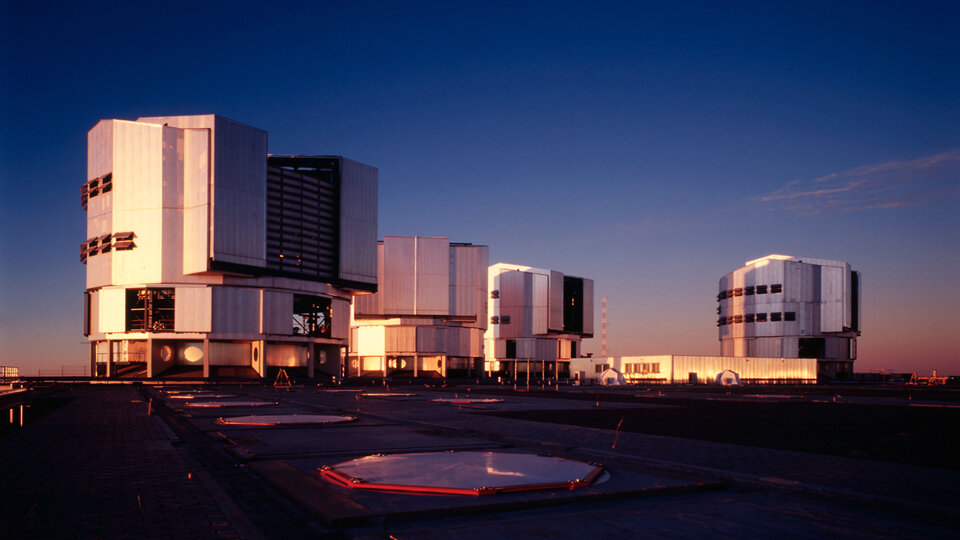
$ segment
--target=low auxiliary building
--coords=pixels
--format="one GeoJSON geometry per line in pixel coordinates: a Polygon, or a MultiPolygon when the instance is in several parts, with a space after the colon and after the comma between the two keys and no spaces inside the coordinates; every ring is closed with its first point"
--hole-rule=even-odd
{"type": "Polygon", "coordinates": [[[485,366],[488,376],[555,378],[569,377],[571,359],[580,356],[582,339],[593,337],[593,281],[585,278],[565,275],[559,272],[506,263],[498,263],[489,267],[488,276],[489,297],[488,301],[489,321],[485,335],[485,366]]]}
{"type": "Polygon", "coordinates": [[[823,379],[843,379],[851,377],[857,353],[856,339],[860,334],[860,312],[861,284],[860,273],[852,270],[847,262],[820,259],[800,258],[783,255],[770,255],[746,262],[745,266],[728,273],[720,280],[717,310],[721,355],[735,357],[772,357],[817,359],[818,376],[823,379]]]}
{"type": "Polygon", "coordinates": [[[81,244],[80,256],[86,267],[84,332],[90,343],[91,373],[97,376],[137,375],[268,376],[271,368],[301,369],[307,374],[341,374],[341,359],[348,340],[351,295],[377,290],[377,169],[339,156],[268,156],[266,132],[214,115],[141,118],[135,121],[101,120],[88,134],[88,180],[81,188],[81,202],[87,213],[87,239],[81,244]]]}
{"type": "Polygon", "coordinates": [[[377,247],[377,276],[380,286],[376,294],[355,297],[352,311],[350,348],[347,375],[383,377],[462,377],[481,376],[483,368],[483,336],[487,320],[487,282],[488,246],[449,242],[448,238],[386,236],[377,247]]]}
{"type": "Polygon", "coordinates": [[[612,368],[622,375],[626,383],[659,384],[690,383],[725,384],[720,378],[721,374],[733,372],[738,383],[774,384],[779,383],[801,384],[817,382],[817,360],[806,358],[774,358],[752,357],[660,355],[597,358],[579,358],[571,361],[572,378],[583,383],[605,382],[599,379],[612,368]]]}

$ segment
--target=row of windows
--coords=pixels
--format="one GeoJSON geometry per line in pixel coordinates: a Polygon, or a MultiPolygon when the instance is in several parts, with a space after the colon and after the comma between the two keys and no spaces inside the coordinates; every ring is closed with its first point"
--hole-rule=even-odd
{"type": "Polygon", "coordinates": [[[717,323],[718,326],[733,324],[761,322],[766,322],[795,321],[796,319],[796,312],[773,312],[769,314],[769,320],[767,313],[761,313],[719,317],[717,323]]]}
{"type": "Polygon", "coordinates": [[[502,315],[500,316],[492,316],[490,320],[491,324],[510,324],[510,315],[502,315]]]}
{"type": "Polygon", "coordinates": [[[81,187],[81,206],[86,210],[88,199],[95,197],[102,193],[107,193],[112,191],[112,172],[91,180],[85,183],[81,187]]]}
{"type": "Polygon", "coordinates": [[[80,260],[85,264],[88,257],[109,252],[113,250],[124,251],[134,249],[136,246],[133,240],[136,235],[132,232],[118,232],[120,233],[108,234],[86,240],[80,246],[80,260]]]}
{"type": "Polygon", "coordinates": [[[750,286],[720,291],[717,296],[717,300],[720,301],[727,298],[764,294],[777,294],[783,292],[783,284],[773,284],[768,286],[764,285],[750,286]]]}
{"type": "Polygon", "coordinates": [[[629,374],[660,374],[660,366],[658,362],[654,363],[628,363],[624,365],[624,373],[629,374]]]}

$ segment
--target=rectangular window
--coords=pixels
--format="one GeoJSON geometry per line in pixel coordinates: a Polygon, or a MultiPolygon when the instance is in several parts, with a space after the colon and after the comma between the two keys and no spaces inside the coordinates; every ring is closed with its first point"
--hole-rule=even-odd
{"type": "Polygon", "coordinates": [[[767,320],[767,314],[765,313],[757,313],[755,318],[756,322],[766,322],[767,320]]]}
{"type": "Polygon", "coordinates": [[[734,323],[742,323],[743,321],[743,316],[741,315],[735,315],[734,318],[734,323]]]}
{"type": "Polygon", "coordinates": [[[743,296],[743,288],[737,288],[735,289],[734,290],[734,295],[738,297],[741,296],[743,296]]]}
{"type": "Polygon", "coordinates": [[[770,292],[773,294],[781,293],[783,292],[783,288],[782,284],[774,284],[770,286],[770,292]]]}
{"type": "Polygon", "coordinates": [[[782,315],[781,313],[777,312],[773,312],[771,313],[770,314],[770,321],[772,322],[776,322],[781,321],[782,315]]]}
{"type": "Polygon", "coordinates": [[[767,294],[767,286],[765,285],[758,285],[760,286],[756,286],[756,294],[767,294]]]}
{"type": "Polygon", "coordinates": [[[332,309],[332,299],[318,296],[293,294],[293,310],[292,333],[296,335],[305,335],[311,337],[320,337],[327,338],[331,337],[332,309]]]}
{"type": "Polygon", "coordinates": [[[498,316],[491,316],[490,323],[493,324],[499,324],[500,322],[500,317],[498,316]]]}
{"type": "Polygon", "coordinates": [[[784,315],[784,320],[787,321],[794,321],[796,320],[796,316],[795,312],[785,312],[784,315]]]}
{"type": "Polygon", "coordinates": [[[744,322],[749,323],[753,323],[755,320],[755,315],[753,314],[746,314],[744,317],[744,322]]]}
{"type": "Polygon", "coordinates": [[[501,316],[500,317],[500,323],[503,324],[510,324],[510,316],[508,315],[503,315],[501,316]]]}
{"type": "Polygon", "coordinates": [[[510,359],[516,358],[517,355],[516,351],[517,345],[515,340],[506,340],[506,358],[512,358],[510,359]]]}
{"type": "Polygon", "coordinates": [[[499,297],[499,290],[493,290],[491,291],[490,292],[490,298],[493,299],[498,299],[499,297]]]}
{"type": "Polygon", "coordinates": [[[726,325],[726,317],[722,316],[718,318],[717,322],[717,326],[722,326],[726,325]]]}
{"type": "Polygon", "coordinates": [[[155,332],[173,331],[175,319],[175,288],[148,288],[146,289],[126,289],[126,331],[155,332]]]}
{"type": "Polygon", "coordinates": [[[746,296],[754,295],[755,293],[755,287],[753,286],[747,286],[749,287],[745,287],[744,291],[746,296]]]}
{"type": "Polygon", "coordinates": [[[732,289],[728,289],[726,292],[726,298],[732,298],[734,295],[734,290],[732,289]]]}
{"type": "Polygon", "coordinates": [[[716,295],[718,296],[716,297],[718,302],[721,301],[726,298],[725,291],[722,291],[716,295]]]}

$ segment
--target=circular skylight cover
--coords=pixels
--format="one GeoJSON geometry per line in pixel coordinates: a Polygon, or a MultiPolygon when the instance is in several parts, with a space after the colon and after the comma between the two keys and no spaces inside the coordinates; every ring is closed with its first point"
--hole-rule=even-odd
{"type": "Polygon", "coordinates": [[[453,404],[479,404],[500,403],[505,400],[498,398],[437,398],[430,400],[431,402],[453,404]]]}
{"type": "Polygon", "coordinates": [[[243,406],[252,407],[277,405],[277,402],[263,401],[192,401],[187,402],[187,406],[192,407],[216,408],[223,407],[232,407],[243,406]]]}
{"type": "Polygon", "coordinates": [[[196,393],[192,394],[179,394],[167,396],[171,399],[182,399],[186,400],[200,398],[211,399],[230,398],[237,397],[236,395],[228,394],[202,393],[196,393]]]}
{"type": "Polygon", "coordinates": [[[550,489],[573,489],[589,486],[604,470],[601,465],[539,455],[501,452],[427,452],[368,456],[320,468],[320,474],[329,481],[348,488],[431,494],[480,495],[550,489]]]}
{"type": "Polygon", "coordinates": [[[255,415],[219,418],[215,421],[219,424],[226,425],[261,426],[300,425],[309,425],[330,424],[355,421],[357,417],[332,415],[300,415],[293,414],[289,415],[255,415]]]}

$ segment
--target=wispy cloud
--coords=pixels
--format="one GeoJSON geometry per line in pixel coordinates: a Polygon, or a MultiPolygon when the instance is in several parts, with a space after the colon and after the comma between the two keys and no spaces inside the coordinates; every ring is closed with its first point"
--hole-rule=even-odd
{"type": "Polygon", "coordinates": [[[825,210],[848,211],[870,209],[888,209],[918,206],[942,194],[957,195],[960,191],[960,148],[908,161],[892,161],[859,167],[829,174],[809,180],[793,180],[776,190],[751,199],[782,210],[808,213],[819,213],[825,210]]]}

